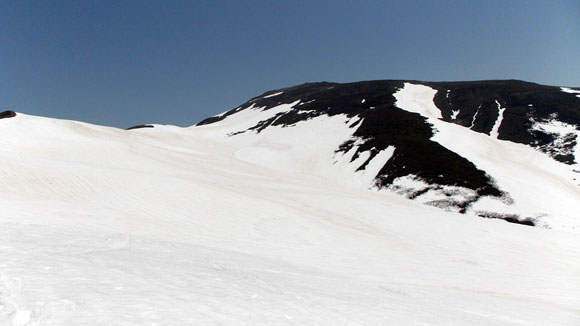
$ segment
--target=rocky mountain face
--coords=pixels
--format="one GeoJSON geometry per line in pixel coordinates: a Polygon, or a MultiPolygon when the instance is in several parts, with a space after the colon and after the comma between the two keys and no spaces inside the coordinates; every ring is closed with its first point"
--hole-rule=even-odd
{"type": "MultiPolygon", "coordinates": [[[[552,164],[563,171],[557,175],[573,185],[573,191],[578,191],[580,136],[580,90],[568,88],[541,85],[517,80],[499,80],[464,82],[431,82],[384,80],[342,84],[325,82],[305,84],[267,92],[225,113],[201,121],[198,126],[218,124],[242,112],[250,110],[264,112],[264,118],[248,128],[232,131],[228,136],[236,137],[242,134],[260,134],[272,128],[292,128],[306,121],[322,117],[345,116],[353,135],[345,140],[335,150],[336,155],[347,156],[351,164],[356,164],[356,171],[364,171],[379,154],[388,152],[369,187],[394,191],[427,204],[463,213],[470,211],[482,217],[498,218],[529,225],[537,224],[546,213],[538,212],[524,212],[520,209],[497,209],[497,205],[480,204],[491,200],[505,207],[513,206],[515,200],[521,205],[534,198],[528,196],[526,200],[517,199],[514,192],[526,192],[529,185],[526,180],[521,180],[521,188],[513,180],[502,183],[514,171],[528,168],[525,162],[516,164],[507,156],[519,151],[531,156],[529,164],[543,165],[536,160],[538,153],[550,158],[552,164]],[[290,104],[292,108],[268,115],[284,104],[290,104]],[[493,170],[497,168],[502,171],[496,176],[493,170]],[[485,164],[492,159],[494,165],[485,164]],[[503,150],[490,150],[496,147],[503,150]]],[[[539,194],[543,185],[536,182],[532,185],[539,194]]]]}

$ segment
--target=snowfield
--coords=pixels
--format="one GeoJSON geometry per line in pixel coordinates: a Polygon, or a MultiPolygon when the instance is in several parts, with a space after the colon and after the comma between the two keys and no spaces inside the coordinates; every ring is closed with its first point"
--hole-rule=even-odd
{"type": "MultiPolygon", "coordinates": [[[[348,158],[336,156],[334,150],[354,133],[346,116],[318,117],[289,128],[269,128],[257,135],[251,131],[228,137],[297,104],[293,103],[265,111],[255,107],[232,115],[216,124],[188,128],[162,126],[128,131],[82,123],[23,115],[0,120],[0,207],[0,326],[73,325],[543,325],[580,325],[580,238],[572,226],[578,225],[578,215],[555,216],[553,229],[536,228],[442,211],[385,191],[368,190],[373,171],[389,159],[394,147],[382,152],[366,171],[354,172],[348,158]]],[[[497,167],[499,185],[507,189],[521,205],[541,205],[516,198],[518,187],[529,187],[520,177],[533,177],[535,171],[503,177],[507,168],[497,167]]],[[[462,142],[452,143],[445,125],[437,125],[436,141],[461,148],[473,161],[491,169],[494,162],[484,152],[464,150],[462,142]]],[[[573,211],[578,203],[571,194],[545,192],[546,200],[562,195],[561,201],[549,205],[555,213],[573,211]]],[[[550,174],[538,177],[551,189],[574,189],[568,180],[551,179],[550,174]]],[[[478,133],[475,137],[489,149],[516,150],[520,147],[493,147],[501,141],[478,133]]],[[[520,168],[522,152],[514,152],[509,163],[520,168]]],[[[417,89],[429,99],[429,90],[417,89]]],[[[430,106],[420,107],[429,115],[430,106]]]]}

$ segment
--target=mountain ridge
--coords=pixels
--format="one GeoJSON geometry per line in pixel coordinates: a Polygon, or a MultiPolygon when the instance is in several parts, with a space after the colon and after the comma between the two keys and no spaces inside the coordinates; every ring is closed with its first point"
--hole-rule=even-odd
{"type": "MultiPolygon", "coordinates": [[[[517,80],[493,80],[466,82],[423,82],[399,80],[379,80],[348,83],[308,83],[266,92],[225,113],[201,121],[197,126],[202,126],[219,122],[244,110],[268,110],[283,104],[295,103],[291,110],[277,113],[244,130],[232,131],[231,136],[249,132],[259,133],[270,128],[288,128],[305,121],[319,117],[344,115],[350,119],[357,119],[348,126],[354,130],[352,137],[344,141],[335,151],[344,155],[355,149],[349,161],[355,162],[362,153],[370,153],[356,170],[360,171],[380,153],[394,147],[394,151],[374,179],[374,186],[381,188],[396,188],[396,180],[409,177],[430,185],[404,193],[410,198],[416,198],[430,191],[439,191],[442,197],[431,203],[447,209],[451,207],[464,214],[474,202],[486,196],[506,202],[513,202],[513,198],[496,183],[493,175],[477,167],[473,162],[434,140],[439,122],[456,125],[499,140],[525,145],[546,154],[557,161],[573,167],[579,166],[577,156],[580,131],[580,101],[575,90],[568,88],[549,86],[517,80]],[[402,109],[396,97],[408,85],[420,85],[434,91],[431,100],[438,116],[433,119],[415,111],[411,102],[411,109],[402,109]],[[453,197],[444,187],[467,189],[472,192],[460,200],[453,198],[445,200],[444,196],[453,197]]],[[[520,220],[529,226],[535,218],[531,216],[515,218],[516,214],[503,214],[506,220],[520,220]]],[[[480,216],[502,216],[495,212],[479,212],[480,216]]]]}
{"type": "MultiPolygon", "coordinates": [[[[270,140],[268,134],[274,129],[287,132],[288,146],[297,147],[292,151],[297,154],[305,144],[291,140],[305,138],[310,147],[329,146],[321,151],[304,152],[298,156],[307,161],[316,160],[319,173],[363,187],[394,192],[410,199],[450,211],[490,218],[498,218],[514,223],[551,227],[554,216],[564,215],[565,224],[575,225],[573,211],[569,206],[580,199],[578,192],[580,169],[577,158],[580,123],[579,91],[569,88],[543,85],[517,80],[495,80],[464,82],[424,82],[393,80],[350,82],[345,84],[326,82],[308,83],[265,92],[238,107],[202,121],[188,128],[218,127],[216,137],[230,140],[243,136],[246,146],[270,140]],[[517,183],[507,180],[515,171],[502,167],[506,162],[524,171],[529,169],[529,164],[514,157],[509,151],[516,152],[538,165],[529,170],[541,175],[548,169],[554,170],[560,181],[571,185],[571,189],[553,188],[568,199],[561,200],[555,195],[551,199],[568,208],[555,210],[547,204],[534,203],[541,200],[541,180],[526,172],[517,183]],[[326,128],[325,118],[330,118],[338,133],[315,134],[326,128]],[[518,182],[529,186],[533,195],[523,195],[518,182]],[[314,126],[290,131],[309,121],[321,121],[314,126]],[[324,137],[331,138],[334,145],[325,144],[324,137]],[[536,153],[542,153],[554,162],[547,161],[536,153]],[[322,165],[334,173],[321,172],[322,165]],[[336,170],[330,163],[344,166],[336,170]],[[533,151],[510,144],[524,145],[533,151]],[[470,140],[462,143],[456,137],[470,140]],[[530,183],[524,179],[537,180],[530,183]],[[323,151],[329,152],[320,158],[323,151]],[[242,118],[249,113],[249,119],[242,118]]],[[[256,164],[264,154],[268,160],[281,154],[268,149],[255,152],[254,158],[243,157],[256,164]]],[[[130,133],[138,129],[158,129],[161,125],[144,124],[128,128],[130,133]]],[[[276,159],[283,165],[301,163],[283,155],[276,159]]],[[[8,118],[16,116],[14,111],[5,111],[1,116],[8,118]]]]}

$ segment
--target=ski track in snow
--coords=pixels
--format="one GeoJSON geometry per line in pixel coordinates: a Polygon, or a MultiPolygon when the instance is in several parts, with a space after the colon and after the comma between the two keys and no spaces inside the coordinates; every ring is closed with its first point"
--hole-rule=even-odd
{"type": "MultiPolygon", "coordinates": [[[[17,326],[80,325],[526,325],[578,325],[580,318],[580,245],[577,233],[528,227],[444,212],[386,192],[368,190],[368,184],[396,149],[391,147],[377,154],[364,171],[354,172],[371,154],[364,151],[356,162],[349,162],[354,152],[338,155],[333,151],[355,132],[348,126],[358,118],[320,116],[288,128],[268,128],[258,134],[251,132],[228,136],[292,108],[297,102],[266,110],[254,107],[238,112],[215,124],[188,128],[165,126],[129,131],[24,115],[0,121],[1,157],[0,182],[0,224],[0,325],[17,326]]],[[[434,116],[438,113],[428,104],[434,94],[431,90],[406,85],[399,96],[403,102],[408,90],[423,96],[414,102],[421,112],[434,116]]],[[[494,153],[504,154],[498,140],[480,134],[475,140],[494,153]]],[[[436,140],[448,144],[446,129],[439,126],[436,140]]],[[[546,185],[552,186],[548,172],[546,185]]]]}

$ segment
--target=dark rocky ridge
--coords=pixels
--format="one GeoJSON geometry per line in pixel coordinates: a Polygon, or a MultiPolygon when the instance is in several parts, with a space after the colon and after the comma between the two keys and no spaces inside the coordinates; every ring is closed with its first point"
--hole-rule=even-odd
{"type": "MultiPolygon", "coordinates": [[[[437,107],[441,110],[444,120],[470,128],[474,115],[478,113],[471,130],[489,134],[498,115],[496,100],[506,109],[499,131],[499,139],[530,145],[546,152],[559,161],[569,164],[575,163],[571,154],[564,155],[550,150],[550,145],[556,141],[556,135],[532,129],[533,121],[544,122],[555,119],[580,128],[580,100],[573,94],[563,92],[559,87],[547,86],[516,80],[500,80],[496,81],[431,83],[424,84],[438,90],[434,100],[437,107]],[[456,120],[451,120],[451,110],[461,108],[456,120]]],[[[573,137],[562,144],[563,149],[572,149],[578,140],[573,137]]]]}
{"type": "Polygon", "coordinates": [[[16,116],[17,115],[16,112],[10,110],[8,111],[4,111],[0,113],[0,119],[11,118],[16,116]]]}
{"type": "Polygon", "coordinates": [[[142,125],[138,125],[127,128],[124,130],[130,130],[146,128],[154,128],[154,126],[152,125],[144,124],[142,125]]]}
{"type": "MultiPolygon", "coordinates": [[[[325,82],[304,84],[268,92],[245,103],[221,116],[203,120],[199,125],[214,123],[253,105],[267,110],[280,104],[301,101],[294,109],[260,122],[248,130],[259,132],[271,126],[289,126],[316,116],[344,114],[349,117],[360,117],[351,127],[356,129],[354,136],[363,140],[352,159],[354,161],[360,153],[367,151],[371,153],[370,158],[358,168],[362,170],[376,154],[390,146],[396,147],[393,155],[380,171],[375,180],[377,187],[388,187],[399,177],[414,176],[430,184],[433,190],[445,186],[456,186],[473,190],[476,195],[461,202],[452,203],[463,212],[481,196],[506,196],[494,183],[491,177],[468,160],[431,140],[434,133],[432,126],[421,115],[403,110],[396,106],[393,94],[401,88],[406,81],[384,80],[341,84],[325,82]],[[278,96],[266,97],[279,92],[284,92],[278,96]]],[[[477,132],[489,134],[498,117],[498,107],[496,101],[506,108],[497,138],[531,146],[550,154],[555,159],[568,164],[574,163],[574,157],[570,152],[578,140],[573,134],[566,141],[558,140],[558,135],[531,128],[535,122],[547,122],[555,119],[580,128],[580,99],[573,94],[563,92],[559,87],[547,86],[516,80],[493,80],[468,82],[430,82],[408,81],[412,83],[425,85],[438,90],[433,102],[441,111],[443,120],[463,126],[477,132]],[[452,119],[453,110],[460,110],[456,117],[452,119]]],[[[354,145],[354,140],[348,140],[338,148],[337,152],[348,152],[354,145]]]]}

